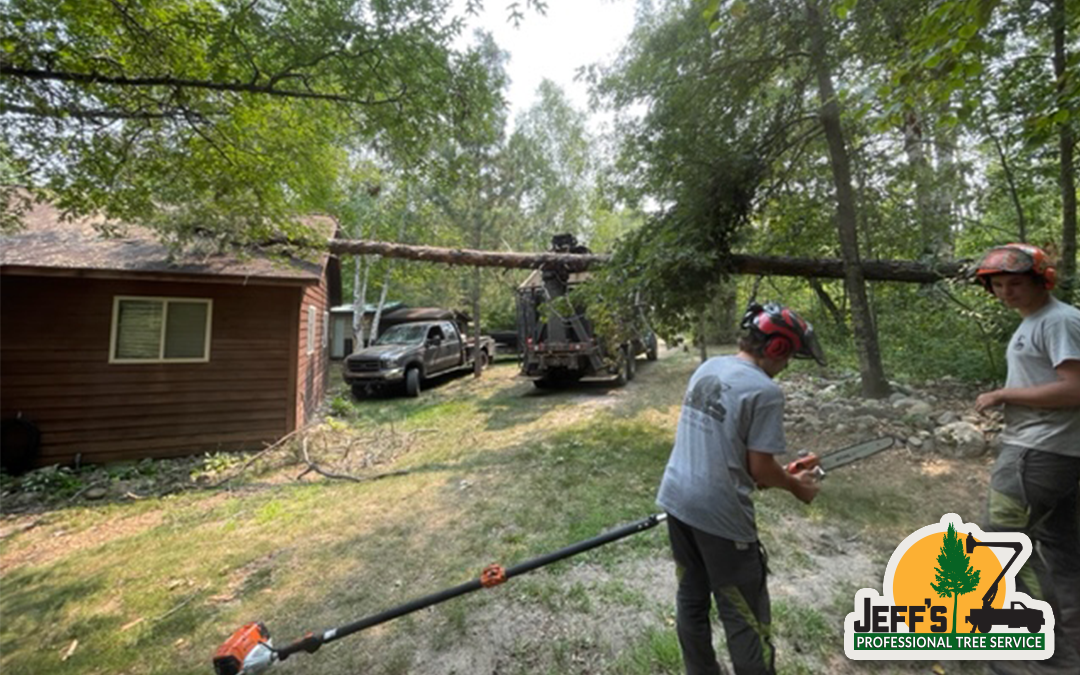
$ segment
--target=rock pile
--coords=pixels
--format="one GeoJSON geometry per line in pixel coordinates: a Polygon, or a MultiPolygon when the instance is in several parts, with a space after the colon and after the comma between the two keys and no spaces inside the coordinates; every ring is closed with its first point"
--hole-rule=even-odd
{"type": "Polygon", "coordinates": [[[858,378],[831,379],[815,375],[795,374],[780,381],[787,397],[785,424],[791,446],[797,447],[799,437],[836,436],[837,447],[852,439],[861,439],[888,434],[905,443],[914,452],[961,458],[977,457],[989,452],[994,445],[1002,426],[1000,412],[982,416],[974,411],[974,401],[980,389],[949,377],[917,387],[892,382],[893,393],[886,399],[875,400],[860,397],[858,378]]]}

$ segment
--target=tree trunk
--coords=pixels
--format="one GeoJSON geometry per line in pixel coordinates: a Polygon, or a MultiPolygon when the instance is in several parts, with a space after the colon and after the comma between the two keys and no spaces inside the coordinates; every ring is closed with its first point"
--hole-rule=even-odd
{"type": "Polygon", "coordinates": [[[845,335],[847,334],[847,329],[842,312],[816,277],[809,277],[809,284],[831,317],[838,330],[845,335]]]}
{"type": "MultiPolygon", "coordinates": [[[[473,333],[474,377],[479,379],[482,375],[482,365],[480,355],[481,309],[481,276],[479,267],[474,267],[473,271],[472,296],[473,313],[474,317],[473,333]]],[[[474,214],[475,221],[474,244],[478,249],[482,246],[483,226],[483,216],[479,213],[474,214]]]]}
{"type": "Polygon", "coordinates": [[[821,106],[821,118],[829,151],[831,165],[837,196],[837,225],[845,267],[845,285],[851,301],[852,315],[859,361],[863,395],[873,398],[881,398],[889,394],[889,386],[884,374],[874,322],[867,294],[866,283],[859,257],[857,221],[849,158],[841,126],[840,111],[827,59],[826,42],[822,20],[815,0],[806,0],[807,15],[811,46],[811,59],[816,75],[821,106]]]}
{"type": "MultiPolygon", "coordinates": [[[[580,271],[601,266],[610,261],[610,256],[598,254],[525,253],[444,248],[373,241],[334,239],[325,244],[328,251],[337,255],[362,254],[376,254],[384,257],[450,265],[512,269],[535,269],[548,265],[560,265],[571,271],[580,271]]],[[[827,258],[820,259],[732,254],[729,260],[731,273],[736,274],[844,279],[846,264],[843,260],[827,258]]],[[[949,262],[932,266],[921,262],[901,260],[866,260],[859,263],[865,279],[869,281],[892,281],[916,283],[933,283],[952,278],[960,279],[965,277],[966,267],[963,262],[949,262]]]]}
{"type": "Polygon", "coordinates": [[[926,156],[924,134],[918,115],[914,110],[908,110],[904,116],[904,148],[913,178],[915,193],[916,215],[919,223],[922,252],[935,259],[939,253],[939,238],[932,205],[933,176],[930,164],[926,156]]]}
{"type": "Polygon", "coordinates": [[[931,206],[933,220],[937,225],[938,246],[934,259],[951,259],[954,253],[954,227],[956,208],[956,198],[961,188],[958,178],[958,172],[956,160],[956,129],[952,127],[945,127],[937,130],[936,138],[937,178],[931,192],[932,198],[931,206]]]}
{"type": "MultiPolygon", "coordinates": [[[[1060,172],[1060,186],[1062,198],[1062,242],[1060,266],[1062,281],[1059,293],[1063,300],[1070,302],[1077,286],[1077,201],[1074,156],[1075,138],[1071,119],[1059,124],[1060,172]]],[[[1059,101],[1059,105],[1065,106],[1064,96],[1067,84],[1066,19],[1065,0],[1054,0],[1050,16],[1052,25],[1054,48],[1053,63],[1059,101]]]]}
{"type": "Polygon", "coordinates": [[[359,255],[354,255],[353,305],[352,320],[353,350],[354,352],[362,347],[363,333],[362,320],[363,322],[363,306],[364,300],[361,288],[361,267],[363,263],[363,257],[359,255]]]}

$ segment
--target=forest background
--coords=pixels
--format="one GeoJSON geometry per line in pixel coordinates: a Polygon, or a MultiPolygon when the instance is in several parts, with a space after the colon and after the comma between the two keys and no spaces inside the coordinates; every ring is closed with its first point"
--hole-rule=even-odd
{"type": "MultiPolygon", "coordinates": [[[[463,20],[445,0],[176,1],[130,0],[13,0],[4,4],[0,37],[0,226],[15,230],[28,199],[48,198],[71,214],[94,213],[154,227],[171,246],[237,250],[306,236],[296,216],[319,211],[336,216],[346,238],[501,251],[543,251],[554,233],[568,233],[614,259],[599,271],[592,304],[615,313],[629,297],[646,304],[661,335],[728,340],[747,299],[776,299],[801,310],[818,328],[834,368],[858,370],[864,395],[884,396],[891,378],[1001,379],[1003,346],[1017,319],[962,276],[931,284],[866,281],[860,260],[914,260],[929,268],[976,258],[991,245],[1022,240],[1044,247],[1059,260],[1059,296],[1071,302],[1076,288],[1076,185],[1078,0],[641,0],[635,28],[616,59],[581,70],[591,87],[591,111],[576,109],[555,83],[541,83],[534,106],[511,121],[506,107],[506,54],[488,33],[462,42],[463,20]],[[731,254],[843,259],[844,278],[734,275],[731,254]],[[587,116],[601,110],[615,119],[607,134],[593,133],[587,116]]],[[[355,255],[344,260],[346,291],[362,303],[383,300],[471,309],[486,331],[514,325],[513,291],[522,271],[470,269],[355,255]]],[[[527,21],[545,2],[506,2],[508,21],[527,21]]]]}

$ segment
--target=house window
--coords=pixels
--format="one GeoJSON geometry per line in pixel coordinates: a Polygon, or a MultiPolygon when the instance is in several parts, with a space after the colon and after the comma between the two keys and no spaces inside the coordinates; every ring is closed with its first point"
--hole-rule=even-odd
{"type": "Polygon", "coordinates": [[[307,326],[307,342],[306,353],[309,355],[313,354],[315,350],[316,330],[316,315],[317,311],[315,305],[309,305],[308,309],[307,326]]]}
{"type": "Polygon", "coordinates": [[[178,362],[191,363],[208,361],[211,330],[212,300],[207,299],[115,296],[113,307],[109,363],[145,363],[178,362]]]}
{"type": "Polygon", "coordinates": [[[330,314],[328,311],[323,313],[323,333],[322,346],[325,350],[329,345],[330,327],[330,314]]]}

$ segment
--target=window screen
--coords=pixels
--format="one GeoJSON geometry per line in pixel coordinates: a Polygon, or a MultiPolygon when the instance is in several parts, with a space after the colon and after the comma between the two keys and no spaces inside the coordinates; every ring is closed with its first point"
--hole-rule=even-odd
{"type": "Polygon", "coordinates": [[[132,362],[156,362],[173,360],[204,361],[209,358],[208,331],[210,320],[211,301],[161,298],[116,298],[114,305],[114,337],[112,360],[132,362]]]}

